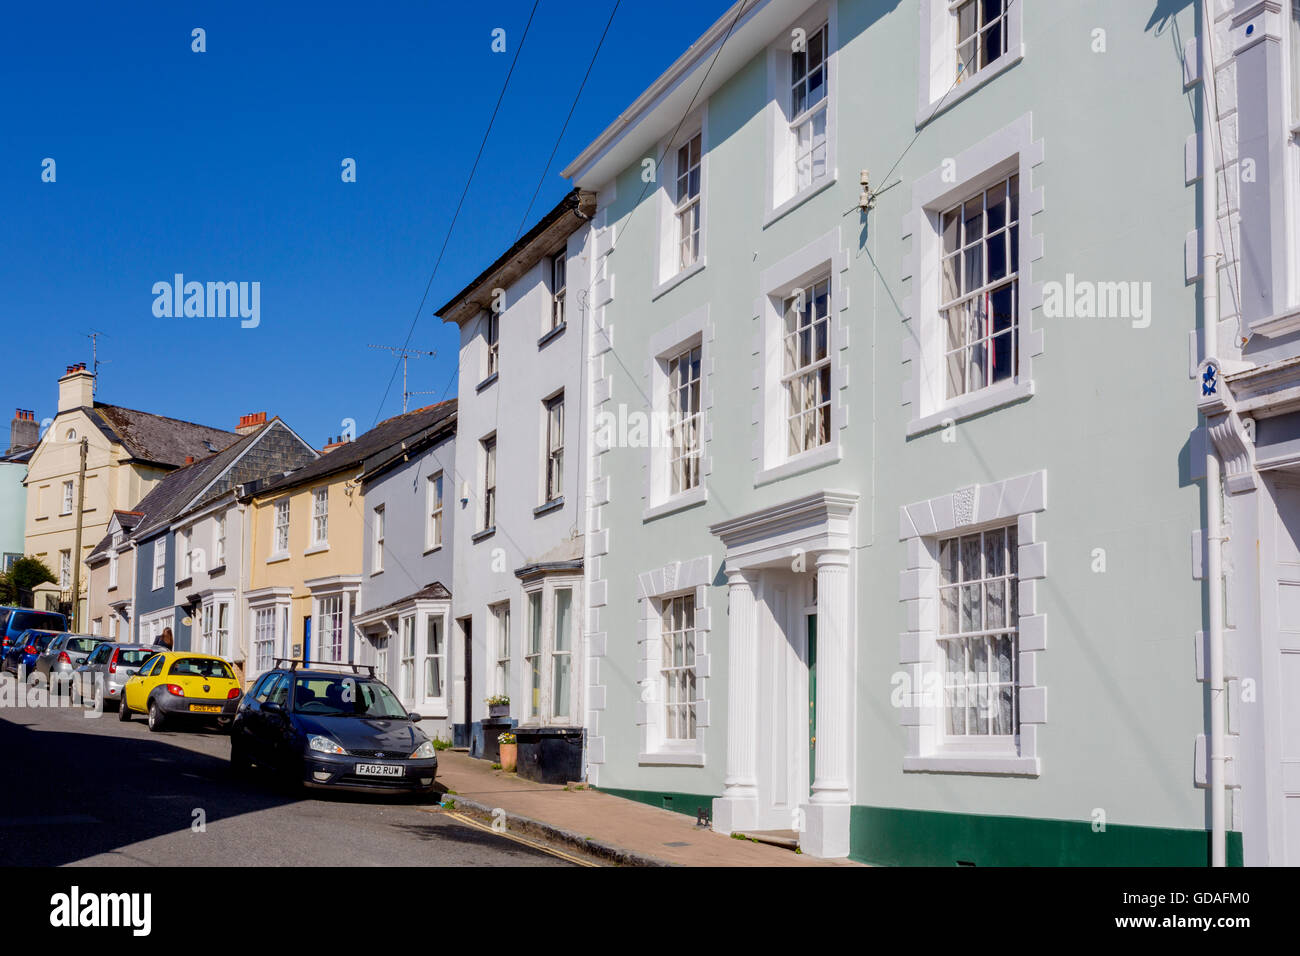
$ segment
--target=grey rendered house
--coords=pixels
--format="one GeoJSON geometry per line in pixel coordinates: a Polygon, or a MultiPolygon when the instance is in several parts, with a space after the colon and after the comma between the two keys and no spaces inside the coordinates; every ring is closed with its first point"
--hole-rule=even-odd
{"type": "MultiPolygon", "coordinates": [[[[795,830],[804,853],[885,863],[1209,863],[1208,794],[1195,769],[1208,701],[1192,667],[1204,596],[1188,543],[1202,523],[1202,491],[1185,463],[1198,418],[1181,391],[1200,306],[1195,272],[1183,267],[1200,191],[1184,147],[1198,135],[1183,60],[1168,55],[1170,30],[1197,35],[1194,6],[1151,15],[1150,5],[950,2],[943,0],[748,1],[736,4],[564,170],[575,186],[597,192],[589,298],[593,326],[586,714],[589,780],[602,789],[691,813],[709,807],[720,832],[795,830]]],[[[1226,835],[1229,858],[1240,860],[1241,832],[1226,835]]]]}
{"type": "Polygon", "coordinates": [[[586,659],[584,637],[588,435],[583,426],[589,399],[590,303],[577,290],[589,287],[594,251],[589,221],[596,207],[593,193],[574,189],[436,314],[459,327],[460,341],[455,497],[454,662],[459,706],[452,718],[455,740],[479,756],[491,756],[496,742],[486,737],[517,724],[521,773],[537,779],[565,781],[583,778],[586,659]],[[509,697],[509,714],[485,734],[489,697],[509,697]]]}
{"type": "Polygon", "coordinates": [[[361,487],[366,515],[383,514],[384,534],[382,552],[370,547],[362,548],[362,578],[357,611],[351,622],[358,636],[357,662],[376,666],[376,675],[396,691],[406,707],[429,720],[429,735],[451,740],[450,722],[460,698],[446,666],[452,602],[454,519],[456,405],[455,399],[436,405],[421,419],[420,427],[397,444],[376,451],[362,463],[361,487]]]}
{"type": "Polygon", "coordinates": [[[242,610],[247,581],[244,541],[246,522],[238,494],[241,485],[264,477],[294,471],[318,459],[320,454],[278,417],[268,422],[262,413],[246,417],[240,426],[241,438],[211,457],[188,464],[163,480],[168,489],[156,499],[152,491],[136,509],[145,513],[130,535],[135,552],[135,636],[145,644],[157,640],[165,628],[171,627],[175,649],[217,654],[231,660],[249,678],[249,640],[242,610]],[[183,477],[171,485],[174,474],[183,477]]]}

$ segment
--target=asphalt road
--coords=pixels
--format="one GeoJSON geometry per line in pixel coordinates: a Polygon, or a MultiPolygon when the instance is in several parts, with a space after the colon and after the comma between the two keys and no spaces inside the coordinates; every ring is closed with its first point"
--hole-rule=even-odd
{"type": "Polygon", "coordinates": [[[228,765],[229,738],[215,731],[184,727],[151,734],[140,717],[123,725],[113,711],[89,720],[80,709],[15,707],[11,688],[2,688],[0,703],[0,866],[189,866],[570,866],[566,861],[497,835],[469,827],[402,797],[342,794],[288,793],[255,776],[250,782],[233,778],[228,765]]]}

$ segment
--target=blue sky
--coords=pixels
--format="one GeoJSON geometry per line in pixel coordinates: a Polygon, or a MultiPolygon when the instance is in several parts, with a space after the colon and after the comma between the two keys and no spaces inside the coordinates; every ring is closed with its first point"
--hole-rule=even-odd
{"type": "MultiPolygon", "coordinates": [[[[5,147],[0,153],[0,355],[0,417],[30,407],[39,419],[54,415],[58,379],[67,365],[91,359],[90,329],[102,331],[100,400],[232,429],[239,415],[258,410],[280,415],[317,447],[353,418],[359,431],[401,410],[400,376],[382,404],[395,358],[366,346],[403,344],[532,6],[531,0],[472,4],[411,2],[285,4],[263,3],[95,3],[13,6],[0,39],[0,119],[5,147]],[[230,318],[155,318],[151,288],[179,272],[188,280],[261,282],[261,323],[253,330],[230,318]],[[206,30],[206,53],[191,52],[191,29],[206,30]],[[357,182],[341,182],[343,158],[356,159],[357,182]],[[506,30],[507,53],[492,53],[492,30],[506,30]],[[41,182],[44,158],[55,159],[56,182],[41,182]]],[[[457,336],[431,313],[511,244],[615,0],[541,1],[469,194],[410,344],[439,354],[410,366],[415,406],[454,395],[457,336]]],[[[533,223],[568,190],[558,172],[727,8],[726,0],[656,4],[624,0],[528,221],[533,223]]]]}

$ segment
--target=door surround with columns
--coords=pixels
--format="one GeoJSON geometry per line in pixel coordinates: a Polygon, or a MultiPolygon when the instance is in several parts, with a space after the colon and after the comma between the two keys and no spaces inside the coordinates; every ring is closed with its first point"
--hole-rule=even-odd
{"type": "Polygon", "coordinates": [[[802,851],[816,857],[847,857],[849,850],[849,825],[854,775],[854,681],[856,657],[853,569],[854,528],[859,494],[844,490],[823,490],[709,526],[724,545],[728,593],[728,635],[727,760],[723,795],[714,801],[714,829],[725,834],[754,828],[758,819],[760,783],[757,772],[758,734],[759,618],[755,587],[764,569],[815,571],[817,584],[818,650],[816,773],[810,800],[801,806],[796,826],[802,851]]]}

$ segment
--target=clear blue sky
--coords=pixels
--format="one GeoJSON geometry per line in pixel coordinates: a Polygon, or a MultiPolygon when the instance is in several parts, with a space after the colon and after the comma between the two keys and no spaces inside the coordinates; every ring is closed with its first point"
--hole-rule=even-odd
{"type": "MultiPolygon", "coordinates": [[[[532,5],[531,0],[487,3],[392,2],[287,4],[260,2],[114,4],[95,2],[9,5],[0,44],[0,124],[0,331],[0,422],[21,406],[52,417],[64,366],[91,358],[88,330],[102,330],[100,400],[231,429],[246,411],[277,413],[318,447],[352,417],[359,431],[400,410],[400,376],[380,409],[395,359],[365,346],[404,342],[532,5]],[[261,325],[243,330],[236,318],[154,318],[152,285],[179,272],[189,280],[261,282],[261,325]],[[357,161],[357,183],[340,181],[343,158],[357,161]],[[194,27],[206,29],[206,53],[190,51],[194,27]],[[507,53],[492,53],[492,30],[506,30],[507,53]],[[56,160],[56,183],[40,181],[45,157],[56,160]]],[[[455,395],[457,335],[431,313],[511,244],[615,0],[541,1],[474,182],[410,344],[439,354],[411,362],[411,387],[455,395]]],[[[727,8],[726,0],[656,4],[624,0],[530,217],[529,226],[569,189],[558,172],[727,8]]],[[[436,394],[413,397],[413,406],[437,400],[436,394]]]]}

